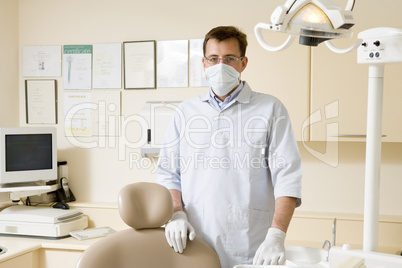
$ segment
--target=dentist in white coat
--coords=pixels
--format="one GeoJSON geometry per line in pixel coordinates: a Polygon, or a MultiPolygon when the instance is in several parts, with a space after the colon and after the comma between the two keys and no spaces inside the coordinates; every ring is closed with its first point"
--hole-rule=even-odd
{"type": "Polygon", "coordinates": [[[245,34],[230,25],[213,28],[205,37],[203,65],[210,88],[205,94],[182,102],[175,114],[165,137],[165,145],[160,154],[157,173],[157,181],[169,189],[172,195],[174,204],[174,214],[165,229],[167,241],[179,254],[185,251],[187,239],[193,240],[196,235],[213,247],[217,253],[223,268],[230,268],[239,264],[273,265],[284,264],[286,260],[284,242],[287,230],[295,208],[301,204],[301,160],[287,111],[281,102],[273,96],[252,91],[249,85],[240,79],[241,74],[247,66],[248,60],[246,56],[247,39],[245,34]]]}

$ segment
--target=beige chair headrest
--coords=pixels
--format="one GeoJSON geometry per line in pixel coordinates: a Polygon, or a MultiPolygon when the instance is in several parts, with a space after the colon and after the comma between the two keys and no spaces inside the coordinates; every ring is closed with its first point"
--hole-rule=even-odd
{"type": "Polygon", "coordinates": [[[120,215],[124,222],[135,229],[157,228],[163,225],[169,221],[173,213],[173,201],[170,192],[163,186],[156,183],[140,182],[127,185],[119,192],[118,203],[120,215]]]}

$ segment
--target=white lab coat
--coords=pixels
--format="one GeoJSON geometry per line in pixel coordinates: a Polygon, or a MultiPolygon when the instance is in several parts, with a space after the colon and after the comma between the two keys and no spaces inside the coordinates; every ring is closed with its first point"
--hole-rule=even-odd
{"type": "Polygon", "coordinates": [[[251,263],[257,248],[264,239],[273,217],[275,198],[283,196],[297,197],[299,206],[301,198],[301,160],[287,111],[279,100],[269,95],[253,92],[245,81],[244,87],[238,96],[221,111],[215,101],[211,99],[208,92],[200,96],[182,102],[174,116],[165,136],[165,146],[161,150],[158,166],[157,181],[169,189],[181,190],[185,210],[189,221],[196,230],[196,235],[212,246],[218,254],[223,268],[230,268],[235,265],[251,263]]]}

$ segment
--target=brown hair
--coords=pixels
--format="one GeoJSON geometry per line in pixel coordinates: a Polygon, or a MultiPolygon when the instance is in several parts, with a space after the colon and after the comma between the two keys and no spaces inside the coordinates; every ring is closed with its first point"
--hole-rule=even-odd
{"type": "Polygon", "coordinates": [[[230,39],[235,39],[238,41],[241,57],[244,57],[246,53],[246,49],[248,44],[247,41],[247,35],[239,30],[239,29],[233,26],[220,26],[210,30],[205,36],[203,46],[203,52],[205,57],[205,55],[207,42],[211,39],[215,39],[220,42],[230,39]]]}

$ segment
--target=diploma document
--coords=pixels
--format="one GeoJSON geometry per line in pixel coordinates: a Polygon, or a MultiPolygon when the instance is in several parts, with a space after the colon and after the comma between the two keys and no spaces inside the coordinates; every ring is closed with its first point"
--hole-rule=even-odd
{"type": "Polygon", "coordinates": [[[141,41],[137,42],[124,42],[124,89],[152,89],[156,88],[156,70],[155,41],[141,41]]]}
{"type": "Polygon", "coordinates": [[[42,76],[50,77],[61,76],[61,46],[24,46],[22,54],[23,59],[22,68],[22,75],[25,77],[44,77],[42,76]]]}
{"type": "Polygon", "coordinates": [[[64,89],[91,89],[92,85],[91,77],[92,55],[92,45],[65,45],[63,51],[63,75],[64,89]]]}
{"type": "Polygon", "coordinates": [[[93,44],[93,89],[121,89],[121,43],[114,43],[112,44],[93,44]]]}
{"type": "Polygon", "coordinates": [[[25,80],[26,90],[26,122],[29,124],[57,124],[57,95],[56,80],[25,80]]]}

